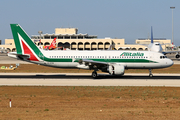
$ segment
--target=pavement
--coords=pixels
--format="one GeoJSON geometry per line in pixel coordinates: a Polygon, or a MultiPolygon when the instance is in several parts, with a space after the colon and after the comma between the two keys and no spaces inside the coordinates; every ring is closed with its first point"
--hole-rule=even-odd
{"type": "Polygon", "coordinates": [[[54,73],[0,73],[0,85],[11,86],[159,86],[180,87],[180,74],[152,74],[155,75],[151,78],[146,74],[126,74],[123,76],[111,76],[107,74],[99,74],[98,78],[94,79],[92,78],[90,73],[60,73],[62,74],[54,73]]]}

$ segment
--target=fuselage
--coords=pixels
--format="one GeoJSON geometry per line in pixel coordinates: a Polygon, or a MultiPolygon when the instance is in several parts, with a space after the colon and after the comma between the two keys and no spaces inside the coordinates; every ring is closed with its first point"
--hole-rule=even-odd
{"type": "Polygon", "coordinates": [[[120,64],[124,66],[125,66],[126,69],[138,69],[136,68],[145,69],[150,69],[163,68],[168,67],[173,65],[173,61],[169,59],[161,53],[154,52],[150,51],[118,51],[112,50],[108,51],[104,50],[91,51],[87,51],[65,50],[55,50],[51,51],[47,50],[41,50],[43,57],[41,55],[41,59],[38,60],[40,61],[35,61],[31,60],[31,62],[36,62],[34,63],[42,64],[50,66],[61,67],[66,67],[77,68],[77,67],[79,64],[79,60],[83,60],[83,59],[96,61],[98,62],[102,62],[110,64],[120,64]]]}

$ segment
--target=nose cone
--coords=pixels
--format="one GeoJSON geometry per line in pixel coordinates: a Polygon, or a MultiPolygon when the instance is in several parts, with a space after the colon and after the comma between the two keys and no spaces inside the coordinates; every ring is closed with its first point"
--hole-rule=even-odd
{"type": "Polygon", "coordinates": [[[167,62],[167,66],[172,66],[174,63],[170,58],[167,62]]]}

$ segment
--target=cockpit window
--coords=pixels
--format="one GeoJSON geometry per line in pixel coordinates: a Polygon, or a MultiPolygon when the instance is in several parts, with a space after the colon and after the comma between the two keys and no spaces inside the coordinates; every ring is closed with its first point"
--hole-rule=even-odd
{"type": "Polygon", "coordinates": [[[154,45],[158,45],[160,44],[156,44],[154,45]]]}
{"type": "Polygon", "coordinates": [[[160,56],[160,59],[164,59],[168,57],[166,56],[160,56]]]}

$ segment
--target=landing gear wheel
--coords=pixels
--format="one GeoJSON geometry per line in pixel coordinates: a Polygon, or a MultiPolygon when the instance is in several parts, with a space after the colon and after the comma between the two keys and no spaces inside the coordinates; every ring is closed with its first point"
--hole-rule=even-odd
{"type": "Polygon", "coordinates": [[[151,69],[149,69],[149,77],[153,77],[153,75],[151,71],[151,69]]]}
{"type": "Polygon", "coordinates": [[[149,77],[153,77],[153,74],[149,74],[149,77]]]}
{"type": "Polygon", "coordinates": [[[92,72],[92,76],[94,79],[97,78],[97,72],[93,71],[95,72],[92,72]]]}

